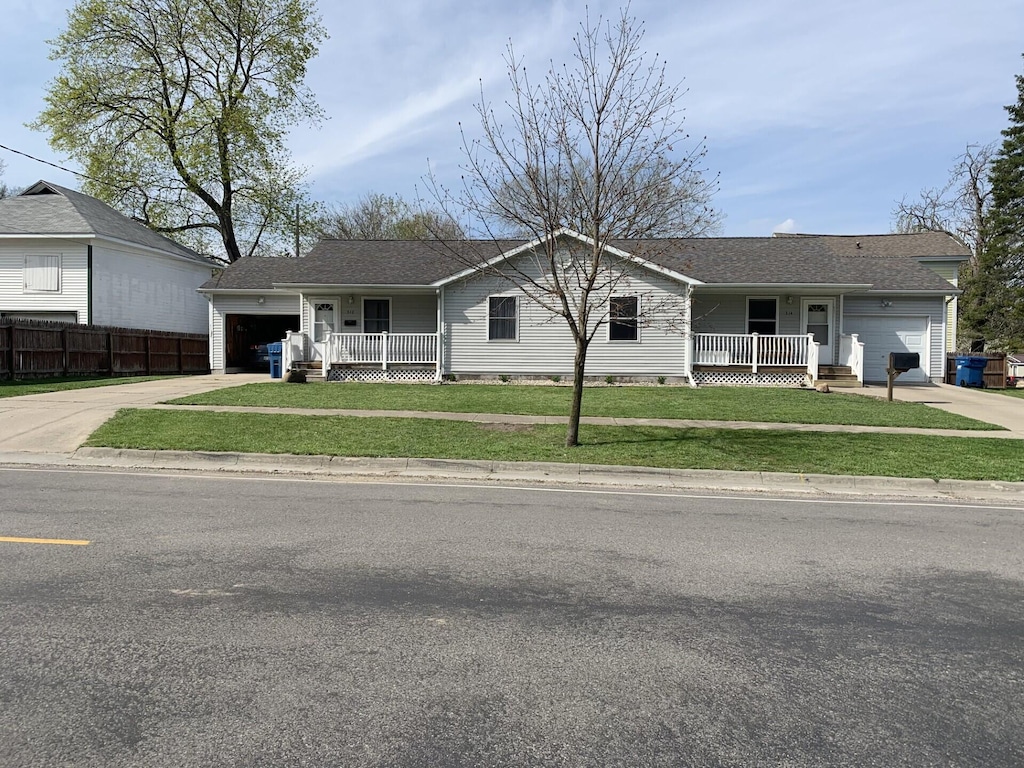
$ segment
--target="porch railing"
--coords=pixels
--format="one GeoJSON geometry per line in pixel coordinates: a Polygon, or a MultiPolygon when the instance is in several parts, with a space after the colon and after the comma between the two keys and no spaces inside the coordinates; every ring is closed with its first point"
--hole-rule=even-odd
{"type": "Polygon", "coordinates": [[[812,373],[817,374],[817,361],[816,348],[812,351],[811,347],[814,343],[812,334],[789,335],[730,334],[697,333],[693,337],[693,364],[708,366],[749,366],[755,374],[759,367],[800,367],[809,369],[812,362],[815,369],[812,373]]]}
{"type": "Polygon", "coordinates": [[[843,334],[840,338],[840,343],[839,356],[840,364],[848,366],[856,376],[859,383],[863,384],[863,374],[864,344],[860,342],[857,334],[843,334]]]}
{"type": "Polygon", "coordinates": [[[354,334],[334,333],[329,336],[326,347],[324,366],[335,364],[360,364],[379,365],[386,371],[390,365],[436,365],[438,361],[438,333],[416,334],[385,333],[373,334],[354,334]]]}

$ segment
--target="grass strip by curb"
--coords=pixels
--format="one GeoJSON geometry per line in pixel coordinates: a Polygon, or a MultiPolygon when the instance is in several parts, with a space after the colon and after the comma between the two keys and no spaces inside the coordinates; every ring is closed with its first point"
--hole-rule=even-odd
{"type": "Polygon", "coordinates": [[[892,434],[850,434],[755,430],[581,426],[581,446],[569,450],[563,446],[564,425],[493,425],[425,419],[372,418],[125,409],[90,436],[87,446],[119,448],[367,457],[401,457],[559,462],[677,468],[1014,481],[1024,481],[1024,441],[892,434]]]}

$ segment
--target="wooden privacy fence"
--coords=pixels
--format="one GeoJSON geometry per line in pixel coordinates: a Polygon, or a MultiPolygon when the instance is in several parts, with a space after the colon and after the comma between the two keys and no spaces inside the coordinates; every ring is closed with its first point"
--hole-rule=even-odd
{"type": "Polygon", "coordinates": [[[956,358],[961,356],[982,357],[987,359],[987,363],[983,373],[983,380],[986,388],[1005,388],[1007,375],[1006,354],[1001,352],[990,352],[983,354],[953,353],[947,353],[946,360],[945,383],[950,384],[956,384],[956,358]]]}
{"type": "Polygon", "coordinates": [[[0,379],[87,376],[105,375],[114,376],[209,373],[209,339],[207,335],[8,319],[0,319],[0,379]]]}

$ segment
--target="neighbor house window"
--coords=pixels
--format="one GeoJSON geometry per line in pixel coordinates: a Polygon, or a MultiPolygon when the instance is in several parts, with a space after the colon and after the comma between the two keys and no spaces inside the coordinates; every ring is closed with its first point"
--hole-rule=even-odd
{"type": "Polygon", "coordinates": [[[627,340],[634,341],[638,339],[638,296],[623,296],[621,297],[611,297],[609,313],[609,340],[627,340]]]}
{"type": "Polygon", "coordinates": [[[517,297],[503,296],[490,296],[488,304],[488,340],[517,340],[517,316],[518,304],[517,297]]]}
{"type": "Polygon", "coordinates": [[[24,273],[24,292],[60,292],[60,255],[38,255],[30,254],[25,256],[24,273]]]}
{"type": "Polygon", "coordinates": [[[777,298],[748,298],[747,303],[747,333],[756,333],[764,335],[776,335],[778,324],[777,317],[777,298]]]}

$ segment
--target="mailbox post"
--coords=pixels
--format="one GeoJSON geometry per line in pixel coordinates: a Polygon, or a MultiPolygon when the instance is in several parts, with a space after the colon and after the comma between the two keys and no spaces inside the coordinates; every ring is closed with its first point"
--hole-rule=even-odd
{"type": "Polygon", "coordinates": [[[920,367],[919,353],[899,353],[893,352],[889,354],[889,362],[887,370],[887,398],[890,403],[893,399],[893,386],[895,378],[900,374],[916,368],[920,367]]]}

